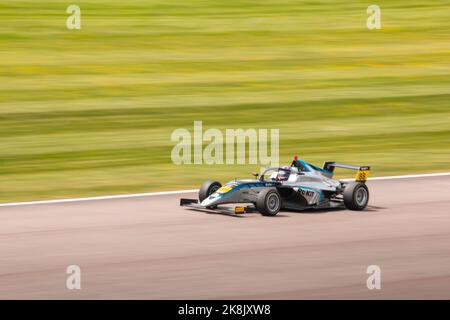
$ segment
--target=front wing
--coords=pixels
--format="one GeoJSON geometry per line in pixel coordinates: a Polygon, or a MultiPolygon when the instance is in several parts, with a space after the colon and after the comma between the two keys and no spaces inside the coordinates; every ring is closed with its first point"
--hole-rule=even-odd
{"type": "Polygon", "coordinates": [[[218,207],[219,206],[211,207],[206,207],[198,203],[198,199],[189,199],[182,198],[180,201],[180,206],[186,207],[194,210],[213,213],[218,213],[230,215],[238,215],[246,213],[254,212],[255,207],[250,205],[245,207],[241,206],[237,206],[233,208],[231,207],[222,207],[224,206],[218,207]]]}

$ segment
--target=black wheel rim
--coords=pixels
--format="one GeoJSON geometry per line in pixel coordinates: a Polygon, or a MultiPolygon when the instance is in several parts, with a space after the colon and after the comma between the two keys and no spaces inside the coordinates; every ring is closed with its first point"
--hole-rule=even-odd
{"type": "Polygon", "coordinates": [[[368,194],[366,189],[361,187],[362,188],[358,188],[356,192],[356,196],[355,199],[358,206],[363,206],[367,203],[368,195],[368,194]]]}
{"type": "Polygon", "coordinates": [[[267,206],[270,211],[273,212],[277,210],[279,206],[280,200],[278,196],[274,193],[273,193],[269,195],[267,199],[267,206]]]}

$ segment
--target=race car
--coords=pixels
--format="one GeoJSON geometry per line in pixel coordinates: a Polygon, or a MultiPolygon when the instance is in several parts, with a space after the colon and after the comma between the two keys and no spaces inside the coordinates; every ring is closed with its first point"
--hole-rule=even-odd
{"type": "Polygon", "coordinates": [[[199,210],[209,210],[237,214],[249,212],[256,210],[266,216],[274,216],[282,209],[296,210],[338,208],[346,208],[352,210],[364,210],[369,202],[369,191],[366,183],[369,173],[370,167],[344,164],[331,161],[324,162],[323,167],[318,167],[299,159],[296,155],[290,166],[276,167],[267,168],[261,175],[254,173],[255,179],[233,180],[222,186],[221,182],[209,180],[203,183],[199,190],[198,199],[180,199],[180,205],[199,210]],[[357,171],[355,181],[346,181],[333,179],[335,168],[353,169],[357,171]],[[221,205],[234,203],[241,204],[233,209],[221,205]]]}

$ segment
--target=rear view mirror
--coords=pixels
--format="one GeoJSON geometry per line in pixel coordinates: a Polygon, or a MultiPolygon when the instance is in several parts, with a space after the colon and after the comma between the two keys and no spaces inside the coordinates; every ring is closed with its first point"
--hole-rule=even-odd
{"type": "Polygon", "coordinates": [[[252,172],[252,175],[257,178],[259,175],[260,174],[256,172],[252,172]]]}

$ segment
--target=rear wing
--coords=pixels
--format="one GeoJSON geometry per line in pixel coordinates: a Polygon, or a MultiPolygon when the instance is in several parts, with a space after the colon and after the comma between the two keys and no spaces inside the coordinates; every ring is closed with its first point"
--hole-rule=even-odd
{"type": "Polygon", "coordinates": [[[369,175],[370,167],[368,166],[358,166],[333,162],[324,162],[323,169],[333,173],[335,168],[341,168],[353,170],[358,170],[357,174],[356,175],[355,180],[359,182],[362,182],[366,181],[369,175]]]}

